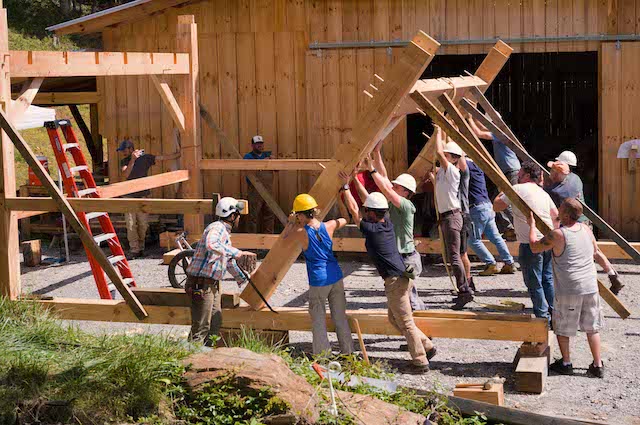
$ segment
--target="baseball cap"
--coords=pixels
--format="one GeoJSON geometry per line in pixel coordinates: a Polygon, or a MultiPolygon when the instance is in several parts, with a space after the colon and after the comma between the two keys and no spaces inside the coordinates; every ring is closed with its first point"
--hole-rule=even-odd
{"type": "Polygon", "coordinates": [[[253,144],[260,143],[264,143],[262,136],[258,135],[254,136],[253,135],[251,143],[253,144]]]}
{"type": "Polygon", "coordinates": [[[122,141],[116,151],[122,151],[125,149],[129,148],[133,149],[134,147],[134,145],[132,141],[128,139],[126,139],[122,141]]]}

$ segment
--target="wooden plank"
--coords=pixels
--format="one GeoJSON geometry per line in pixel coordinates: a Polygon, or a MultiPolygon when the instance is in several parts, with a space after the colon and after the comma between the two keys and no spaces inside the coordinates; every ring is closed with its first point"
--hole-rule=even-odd
{"type": "MultiPolygon", "coordinates": [[[[32,104],[44,106],[53,105],[87,104],[93,104],[101,102],[101,96],[96,92],[48,92],[46,93],[38,92],[33,100],[32,104]]],[[[12,93],[12,98],[16,99],[20,95],[17,93],[12,93]]]]}
{"type": "MultiPolygon", "coordinates": [[[[295,101],[296,151],[296,158],[308,158],[307,151],[308,147],[307,138],[307,115],[306,102],[307,98],[306,89],[306,51],[308,46],[305,32],[296,32],[294,35],[294,55],[293,59],[294,63],[295,101]]],[[[296,184],[296,192],[306,192],[311,184],[304,184],[309,176],[305,175],[307,173],[298,173],[296,184]],[[304,176],[305,181],[301,181],[304,176]]]]}
{"type": "Polygon", "coordinates": [[[32,240],[21,242],[21,249],[23,256],[24,264],[29,267],[33,267],[39,265],[41,262],[42,255],[41,254],[41,242],[38,238],[37,240],[32,240]]]}
{"type": "MultiPolygon", "coordinates": [[[[402,50],[401,58],[393,67],[379,91],[367,106],[367,110],[361,116],[353,131],[351,143],[339,145],[334,156],[335,162],[323,172],[309,192],[317,200],[320,210],[319,219],[323,218],[332,206],[342,184],[338,171],[351,172],[366,153],[370,152],[392,120],[393,111],[413,86],[431,60],[439,44],[424,33],[420,33],[415,36],[415,40],[402,50]],[[426,46],[429,51],[423,49],[420,44],[426,46]]],[[[299,250],[291,241],[280,238],[254,274],[254,282],[259,291],[268,299],[299,254],[299,250]]],[[[242,298],[255,308],[261,307],[263,303],[252,288],[246,288],[242,294],[242,298]]]]}
{"type": "Polygon", "coordinates": [[[515,373],[516,389],[518,391],[539,394],[543,392],[548,372],[548,360],[546,355],[539,357],[520,357],[516,367],[515,373]]]}
{"type": "MultiPolygon", "coordinates": [[[[5,209],[4,200],[7,194],[12,195],[16,193],[14,147],[6,133],[2,132],[0,142],[1,151],[0,156],[0,207],[0,295],[14,300],[21,294],[20,278],[18,225],[16,214],[5,209]]],[[[7,115],[11,114],[11,88],[10,73],[11,69],[9,56],[0,56],[0,65],[4,71],[0,75],[0,107],[7,115]]],[[[8,38],[7,10],[0,6],[0,51],[5,51],[9,49],[8,38]]]]}
{"type": "MultiPolygon", "coordinates": [[[[120,199],[106,198],[67,198],[68,202],[76,212],[107,212],[114,213],[136,212],[154,214],[183,214],[187,213],[200,214],[213,214],[212,199],[165,199],[143,198],[124,198],[120,199]]],[[[43,197],[23,198],[6,198],[6,207],[11,210],[20,211],[54,212],[59,210],[54,199],[43,197]]]]}
{"type": "MultiPolygon", "coordinates": [[[[470,0],[468,7],[468,35],[469,39],[481,39],[483,36],[483,20],[485,17],[483,7],[483,0],[470,0]]],[[[485,50],[482,45],[469,45],[469,53],[474,54],[483,53],[485,50]]]]}
{"type": "Polygon", "coordinates": [[[0,125],[9,137],[23,157],[54,199],[72,227],[80,237],[85,247],[95,259],[111,280],[125,300],[137,318],[142,319],[147,317],[145,310],[129,289],[101,249],[96,243],[91,235],[83,226],[74,211],[42,165],[37,159],[35,155],[29,146],[18,132],[9,121],[4,112],[0,110],[0,125]]]}
{"type": "Polygon", "coordinates": [[[185,132],[185,118],[176,99],[175,98],[168,83],[161,78],[155,75],[151,75],[150,78],[153,84],[161,98],[164,104],[171,116],[175,124],[181,132],[185,132]]]}
{"type": "MultiPolygon", "coordinates": [[[[294,50],[294,35],[289,32],[278,32],[274,34],[275,60],[275,76],[276,86],[275,90],[276,102],[276,132],[278,143],[278,157],[287,160],[293,160],[298,157],[298,149],[296,135],[296,122],[294,118],[296,114],[296,96],[294,50]]],[[[278,191],[280,203],[286,207],[292,204],[295,197],[298,193],[298,173],[294,171],[283,171],[278,174],[278,191]]]]}
{"type": "MultiPolygon", "coordinates": [[[[558,26],[558,37],[569,36],[572,34],[573,22],[573,0],[557,0],[558,26]]],[[[558,42],[558,49],[560,52],[569,51],[572,49],[573,42],[558,42]]]]}
{"type": "Polygon", "coordinates": [[[20,121],[24,114],[33,102],[41,86],[44,79],[42,78],[33,78],[25,82],[21,92],[10,110],[10,118],[15,122],[20,121]]]}
{"type": "MultiPolygon", "coordinates": [[[[136,287],[131,290],[138,298],[143,305],[165,306],[172,307],[191,307],[191,297],[187,295],[184,289],[174,288],[144,288],[136,287]]],[[[239,293],[235,292],[223,291],[221,293],[221,302],[222,308],[229,309],[238,307],[240,303],[239,293]]]]}
{"type": "MultiPolygon", "coordinates": [[[[188,53],[190,71],[189,75],[178,79],[182,97],[179,101],[180,108],[184,114],[185,130],[181,135],[181,156],[182,166],[189,171],[190,178],[183,186],[183,197],[188,198],[202,198],[202,181],[199,163],[202,157],[202,150],[200,132],[199,97],[199,61],[197,33],[197,26],[193,15],[182,15],[178,17],[176,44],[177,50],[188,53]]],[[[203,215],[184,214],[185,230],[192,234],[201,233],[204,229],[203,215]]]]}
{"type": "Polygon", "coordinates": [[[276,170],[310,170],[315,171],[322,170],[332,163],[332,159],[324,159],[267,159],[259,161],[249,161],[242,159],[216,159],[200,160],[200,166],[202,170],[276,170]]]}
{"type": "Polygon", "coordinates": [[[160,74],[164,75],[173,74],[189,74],[189,55],[184,53],[115,52],[65,52],[43,51],[10,51],[12,66],[11,74],[12,78],[62,77],[125,76],[160,74]]]}
{"type": "MultiPolygon", "coordinates": [[[[466,40],[470,38],[470,24],[471,0],[463,1],[465,0],[460,0],[457,4],[457,9],[451,11],[457,15],[457,24],[456,39],[461,40],[466,40]]],[[[470,48],[468,44],[458,46],[457,54],[470,54],[470,48]]],[[[473,20],[481,19],[481,16],[473,16],[473,20]]]]}
{"type": "MultiPolygon", "coordinates": [[[[538,342],[545,342],[548,336],[548,328],[545,319],[531,319],[527,322],[500,320],[480,320],[461,318],[417,317],[413,319],[419,328],[429,336],[437,338],[452,338],[538,342]]],[[[120,322],[129,322],[136,321],[124,302],[113,300],[95,300],[64,298],[55,298],[51,300],[35,301],[53,311],[62,319],[73,320],[86,320],[120,322]]],[[[311,331],[311,319],[305,308],[294,312],[277,308],[278,314],[267,311],[252,311],[246,308],[223,309],[223,327],[238,328],[242,325],[249,325],[255,329],[311,331]]],[[[389,322],[386,310],[349,310],[347,316],[358,320],[363,334],[390,335],[401,335],[389,322]]],[[[151,323],[181,325],[189,325],[191,321],[190,307],[145,305],[149,317],[142,323],[151,323]]],[[[336,331],[329,314],[327,314],[328,331],[336,331]]]]}

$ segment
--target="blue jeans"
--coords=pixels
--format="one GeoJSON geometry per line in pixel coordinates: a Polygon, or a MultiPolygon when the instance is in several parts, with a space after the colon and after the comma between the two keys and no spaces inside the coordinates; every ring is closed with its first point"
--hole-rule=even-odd
{"type": "Polygon", "coordinates": [[[519,260],[525,284],[527,286],[533,305],[535,317],[546,318],[550,320],[553,307],[554,293],[552,263],[552,252],[548,251],[536,254],[532,253],[529,244],[525,244],[521,243],[519,249],[519,260]]]}
{"type": "Polygon", "coordinates": [[[513,264],[513,258],[510,254],[506,243],[500,234],[497,227],[495,220],[496,215],[490,202],[486,202],[475,206],[470,209],[470,215],[473,225],[473,231],[469,232],[468,244],[476,255],[486,264],[496,264],[495,258],[481,241],[483,232],[491,243],[496,246],[499,254],[500,260],[507,264],[513,264]]]}

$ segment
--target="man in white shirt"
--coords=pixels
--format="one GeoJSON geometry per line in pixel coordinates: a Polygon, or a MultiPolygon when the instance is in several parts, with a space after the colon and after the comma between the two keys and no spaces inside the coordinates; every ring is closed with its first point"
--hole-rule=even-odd
{"type": "Polygon", "coordinates": [[[473,291],[469,285],[460,252],[463,229],[463,219],[459,194],[460,180],[461,180],[460,171],[456,166],[457,162],[464,154],[461,148],[453,141],[444,144],[444,135],[440,127],[435,128],[437,158],[440,164],[435,176],[430,172],[430,180],[434,182],[437,207],[440,217],[440,225],[444,242],[446,246],[447,256],[456,280],[456,284],[459,292],[454,304],[451,308],[455,310],[461,310],[467,304],[473,300],[473,291]]]}
{"type": "MultiPolygon", "coordinates": [[[[533,253],[529,245],[529,227],[527,219],[519,209],[513,207],[514,224],[517,240],[520,244],[519,251],[519,259],[524,280],[531,297],[535,316],[550,320],[553,307],[554,293],[552,262],[552,253],[548,251],[541,253],[533,253]]],[[[518,174],[518,184],[514,185],[513,189],[540,218],[551,227],[557,227],[558,211],[552,199],[541,187],[542,179],[541,169],[534,162],[524,162],[518,174]]],[[[502,211],[512,205],[512,201],[501,192],[494,201],[494,211],[502,211]]],[[[544,236],[536,230],[538,240],[544,236]]]]}

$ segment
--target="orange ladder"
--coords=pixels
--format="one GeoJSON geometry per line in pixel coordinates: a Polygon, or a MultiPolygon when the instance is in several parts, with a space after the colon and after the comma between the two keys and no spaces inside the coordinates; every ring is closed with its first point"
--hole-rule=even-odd
{"type": "MultiPolygon", "coordinates": [[[[69,120],[46,121],[45,126],[53,148],[64,187],[67,196],[73,198],[100,198],[96,184],[69,120]],[[79,190],[76,184],[75,175],[79,175],[85,183],[85,189],[79,190]],[[62,129],[66,143],[62,143],[59,136],[58,127],[62,129]],[[66,152],[70,153],[76,166],[71,166],[66,152]]],[[[75,212],[84,227],[93,237],[96,243],[100,246],[103,242],[107,242],[112,255],[108,257],[110,263],[114,265],[126,285],[136,287],[135,281],[121,245],[109,216],[106,212],[75,212]],[[93,236],[90,221],[96,219],[99,221],[102,230],[101,234],[93,236]]],[[[115,297],[116,289],[112,282],[108,284],[104,271],[85,246],[87,255],[97,287],[101,299],[111,299],[115,297]]]]}

